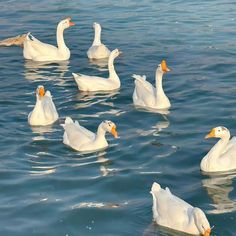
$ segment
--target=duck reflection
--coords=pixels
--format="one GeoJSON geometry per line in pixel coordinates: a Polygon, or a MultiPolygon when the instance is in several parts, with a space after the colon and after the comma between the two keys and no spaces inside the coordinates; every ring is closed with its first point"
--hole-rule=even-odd
{"type": "Polygon", "coordinates": [[[113,173],[114,173],[115,170],[110,168],[108,168],[109,163],[111,163],[111,161],[107,158],[106,158],[103,156],[99,156],[97,160],[100,164],[101,162],[100,171],[102,176],[104,177],[109,175],[113,173]]]}
{"type": "Polygon", "coordinates": [[[32,132],[38,134],[51,133],[55,131],[55,129],[50,125],[46,126],[31,126],[32,132]]]}
{"type": "Polygon", "coordinates": [[[162,121],[160,121],[155,124],[156,125],[151,126],[151,129],[147,130],[146,129],[144,130],[140,130],[142,129],[137,130],[138,134],[142,136],[147,136],[151,134],[155,135],[153,136],[158,136],[160,132],[169,127],[170,123],[167,118],[166,116],[161,116],[165,119],[162,121]]]}
{"type": "Polygon", "coordinates": [[[207,211],[210,213],[215,214],[220,214],[230,212],[232,212],[236,210],[236,203],[235,201],[230,199],[229,195],[233,190],[234,189],[232,185],[233,181],[234,177],[235,179],[236,173],[232,173],[230,174],[221,175],[217,174],[213,175],[209,175],[209,178],[205,179],[202,180],[202,184],[203,186],[206,190],[210,198],[211,198],[213,202],[212,206],[216,209],[211,210],[207,211]]]}
{"type": "Polygon", "coordinates": [[[112,107],[113,107],[113,102],[107,102],[107,99],[114,99],[112,98],[119,94],[119,90],[113,90],[115,91],[107,92],[103,91],[95,92],[79,92],[77,96],[77,99],[79,102],[76,107],[78,108],[82,108],[89,107],[96,104],[103,103],[112,107]]]}
{"type": "Polygon", "coordinates": [[[26,79],[32,81],[44,79],[49,80],[57,80],[65,76],[65,74],[69,69],[69,61],[65,61],[47,62],[38,62],[30,60],[26,60],[24,66],[25,64],[25,74],[24,74],[26,79]]]}
{"type": "Polygon", "coordinates": [[[44,134],[52,133],[56,131],[57,129],[52,126],[53,125],[50,125],[46,126],[32,126],[30,127],[32,131],[35,136],[32,138],[34,141],[38,141],[42,140],[40,141],[47,139],[44,136],[44,134]]]}
{"type": "Polygon", "coordinates": [[[154,222],[152,222],[144,231],[142,235],[145,236],[151,236],[155,235],[166,236],[190,236],[190,234],[187,234],[183,232],[176,231],[172,229],[168,228],[158,225],[154,222]]]}
{"type": "Polygon", "coordinates": [[[158,113],[162,115],[169,115],[170,113],[171,112],[167,109],[155,109],[144,107],[139,106],[135,105],[134,105],[137,110],[147,112],[154,113],[158,113]]]}
{"type": "Polygon", "coordinates": [[[107,69],[108,63],[108,58],[103,58],[105,59],[98,59],[100,60],[96,59],[97,60],[93,59],[89,59],[89,62],[91,66],[96,66],[96,68],[100,71],[108,71],[108,67],[107,69]]]}

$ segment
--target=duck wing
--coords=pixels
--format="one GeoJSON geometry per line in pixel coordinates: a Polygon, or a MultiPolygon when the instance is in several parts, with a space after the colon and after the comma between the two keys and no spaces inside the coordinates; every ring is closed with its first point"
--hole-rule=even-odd
{"type": "Polygon", "coordinates": [[[132,76],[135,80],[135,89],[133,95],[133,99],[135,104],[145,106],[147,106],[155,102],[155,89],[152,85],[152,84],[147,81],[145,76],[135,75],[135,74],[132,76]]]}
{"type": "Polygon", "coordinates": [[[100,91],[104,90],[109,89],[109,87],[113,85],[113,84],[109,79],[101,77],[95,76],[90,76],[82,74],[78,74],[72,73],[73,76],[77,84],[79,89],[83,91],[100,91]]]}
{"type": "Polygon", "coordinates": [[[43,107],[45,115],[48,119],[56,119],[58,118],[58,114],[56,108],[52,99],[52,97],[50,91],[47,91],[45,94],[43,102],[43,107]]]}
{"type": "Polygon", "coordinates": [[[45,55],[45,56],[49,55],[53,55],[58,52],[58,48],[52,45],[45,43],[42,42],[33,36],[32,34],[28,33],[24,42],[24,50],[31,50],[34,57],[36,57],[40,55],[42,56],[45,55]]]}
{"type": "Polygon", "coordinates": [[[76,122],[74,123],[72,119],[69,117],[67,117],[65,121],[65,124],[62,125],[65,131],[66,135],[64,133],[64,138],[63,142],[68,145],[75,149],[79,149],[79,147],[94,140],[96,135],[90,131],[83,127],[78,124],[80,123],[76,122]],[[66,141],[65,139],[66,137],[66,141]]]}
{"type": "Polygon", "coordinates": [[[157,216],[156,220],[158,224],[175,229],[178,229],[189,220],[189,216],[188,214],[189,210],[193,208],[192,206],[183,200],[176,196],[172,194],[168,188],[166,190],[159,187],[158,187],[155,182],[152,187],[151,193],[153,196],[153,206],[154,220],[156,215],[157,216]]]}
{"type": "Polygon", "coordinates": [[[219,161],[220,159],[221,166],[222,166],[226,167],[223,169],[228,170],[236,169],[236,137],[233,137],[228,143],[224,151],[221,155],[219,161]]]}
{"type": "Polygon", "coordinates": [[[75,126],[77,126],[83,134],[89,138],[90,139],[95,139],[95,134],[86,128],[80,125],[78,121],[75,121],[75,126]]]}

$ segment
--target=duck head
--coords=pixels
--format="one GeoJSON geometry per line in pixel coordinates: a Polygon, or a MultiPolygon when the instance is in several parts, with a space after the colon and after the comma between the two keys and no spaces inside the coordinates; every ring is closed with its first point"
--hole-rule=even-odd
{"type": "Polygon", "coordinates": [[[201,234],[202,235],[206,236],[210,236],[211,230],[210,224],[209,223],[206,217],[206,216],[203,211],[199,208],[195,207],[193,210],[193,215],[194,221],[198,229],[201,234]]]}
{"type": "Polygon", "coordinates": [[[227,136],[227,137],[230,136],[230,132],[227,128],[222,126],[220,126],[213,128],[205,137],[205,139],[212,138],[223,138],[227,136]]]}
{"type": "Polygon", "coordinates": [[[118,57],[121,53],[122,55],[122,53],[119,49],[115,49],[111,52],[110,56],[114,58],[118,57]]]}
{"type": "Polygon", "coordinates": [[[106,120],[102,122],[102,126],[104,130],[110,133],[116,138],[118,138],[118,134],[116,128],[116,126],[112,121],[106,120]]]}
{"type": "Polygon", "coordinates": [[[157,70],[157,71],[162,73],[163,74],[170,71],[170,69],[169,69],[165,60],[162,60],[161,64],[158,65],[157,70]]]}
{"type": "Polygon", "coordinates": [[[71,21],[71,17],[69,17],[59,22],[58,27],[63,28],[61,29],[66,29],[70,27],[75,25],[75,23],[71,21]]]}
{"type": "Polygon", "coordinates": [[[45,93],[45,91],[44,86],[40,85],[39,85],[36,90],[36,95],[40,98],[44,97],[45,93]]]}
{"type": "Polygon", "coordinates": [[[99,23],[95,22],[93,24],[93,28],[96,30],[100,30],[101,32],[101,25],[99,23]]]}

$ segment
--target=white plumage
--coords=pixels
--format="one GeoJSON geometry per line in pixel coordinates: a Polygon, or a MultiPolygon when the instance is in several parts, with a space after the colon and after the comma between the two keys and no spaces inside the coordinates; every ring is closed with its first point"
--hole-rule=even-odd
{"type": "Polygon", "coordinates": [[[203,211],[200,209],[192,206],[183,200],[172,194],[168,188],[162,189],[158,183],[154,182],[151,189],[151,193],[153,198],[153,217],[155,222],[159,225],[179,231],[195,235],[200,235],[209,236],[211,231],[210,225],[203,211]]]}
{"type": "Polygon", "coordinates": [[[54,105],[50,91],[47,91],[45,94],[44,87],[39,85],[36,91],[36,103],[33,110],[29,113],[28,117],[28,121],[30,125],[35,126],[40,126],[49,125],[53,123],[58,119],[58,114],[55,105],[54,105]]]}

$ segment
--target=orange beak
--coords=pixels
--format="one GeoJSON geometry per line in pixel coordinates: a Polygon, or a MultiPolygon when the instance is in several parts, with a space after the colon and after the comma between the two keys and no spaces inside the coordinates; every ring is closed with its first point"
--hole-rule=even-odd
{"type": "Polygon", "coordinates": [[[204,236],[210,236],[211,230],[212,229],[209,229],[205,231],[204,236]]]}
{"type": "Polygon", "coordinates": [[[71,17],[68,18],[69,22],[69,25],[70,27],[75,25],[75,23],[71,21],[71,17]]]}
{"type": "Polygon", "coordinates": [[[40,87],[38,92],[40,97],[42,97],[46,94],[45,93],[44,87],[40,87]]]}
{"type": "Polygon", "coordinates": [[[70,21],[69,24],[70,27],[75,25],[75,23],[70,21]]]}
{"type": "Polygon", "coordinates": [[[170,70],[167,66],[166,62],[164,59],[161,63],[162,71],[165,72],[169,72],[170,70]]]}
{"type": "Polygon", "coordinates": [[[209,132],[211,133],[208,133],[205,137],[205,139],[212,138],[216,137],[215,136],[215,129],[214,128],[209,132]]]}
{"type": "Polygon", "coordinates": [[[111,130],[112,135],[116,138],[118,138],[118,134],[116,130],[116,126],[113,126],[111,130]]]}

